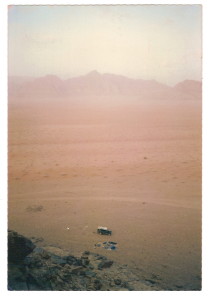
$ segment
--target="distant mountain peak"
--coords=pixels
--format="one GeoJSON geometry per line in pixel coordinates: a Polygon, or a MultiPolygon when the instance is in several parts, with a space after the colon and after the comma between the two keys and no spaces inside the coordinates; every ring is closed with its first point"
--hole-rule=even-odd
{"type": "Polygon", "coordinates": [[[97,77],[95,76],[100,76],[101,75],[97,70],[93,70],[89,72],[86,76],[97,77]]]}
{"type": "Polygon", "coordinates": [[[194,80],[185,80],[175,85],[174,88],[178,91],[187,94],[194,95],[198,95],[196,96],[202,95],[202,82],[194,80]]]}

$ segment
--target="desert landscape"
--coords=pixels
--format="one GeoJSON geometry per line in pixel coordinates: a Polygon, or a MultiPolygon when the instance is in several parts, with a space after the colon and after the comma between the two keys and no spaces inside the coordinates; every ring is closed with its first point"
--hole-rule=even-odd
{"type": "Polygon", "coordinates": [[[201,290],[201,82],[185,81],[171,87],[153,81],[137,80],[111,74],[101,74],[94,70],[86,75],[66,80],[50,75],[39,78],[9,78],[9,198],[8,227],[30,238],[36,237],[40,246],[48,245],[57,246],[68,250],[75,255],[79,255],[86,250],[104,255],[118,263],[125,264],[140,277],[163,290],[201,290]],[[97,235],[97,226],[106,226],[114,232],[111,237],[97,235]],[[101,247],[101,243],[110,240],[118,243],[115,251],[109,251],[101,247]]]}
{"type": "Polygon", "coordinates": [[[173,5],[59,5],[8,5],[8,12],[8,254],[8,290],[97,291],[200,291],[202,287],[202,237],[202,167],[202,5],[197,4],[173,5]]]}

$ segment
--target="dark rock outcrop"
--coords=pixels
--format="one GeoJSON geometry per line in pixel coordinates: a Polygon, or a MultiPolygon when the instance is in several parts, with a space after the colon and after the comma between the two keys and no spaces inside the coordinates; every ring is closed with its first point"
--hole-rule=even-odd
{"type": "MultiPolygon", "coordinates": [[[[151,286],[145,284],[136,276],[128,270],[126,266],[120,266],[105,257],[98,254],[86,251],[79,257],[72,256],[69,252],[57,247],[36,247],[30,240],[15,232],[9,230],[8,239],[8,290],[50,291],[80,291],[133,290],[151,290],[151,286]],[[135,289],[131,284],[136,284],[135,289]]],[[[152,290],[155,289],[153,284],[152,290]]]]}
{"type": "Polygon", "coordinates": [[[27,238],[13,231],[9,231],[8,234],[8,261],[11,262],[19,262],[23,261],[26,256],[32,252],[35,247],[35,245],[27,238]]]}

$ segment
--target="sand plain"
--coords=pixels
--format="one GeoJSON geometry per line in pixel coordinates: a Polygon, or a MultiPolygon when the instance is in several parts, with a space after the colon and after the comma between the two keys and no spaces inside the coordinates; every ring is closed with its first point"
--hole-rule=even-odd
{"type": "Polygon", "coordinates": [[[76,255],[86,250],[102,253],[118,262],[126,264],[146,280],[153,280],[166,290],[197,290],[201,288],[201,102],[196,100],[175,100],[142,101],[131,104],[126,103],[114,105],[115,99],[107,104],[98,105],[89,103],[74,105],[67,99],[57,99],[53,101],[46,99],[21,102],[17,97],[9,100],[9,181],[8,228],[30,237],[34,236],[43,238],[42,244],[59,246],[69,250],[76,255]],[[118,243],[118,250],[110,251],[93,246],[98,242],[106,241],[108,237],[102,237],[96,234],[97,225],[107,226],[113,230],[112,240],[118,243]]]}

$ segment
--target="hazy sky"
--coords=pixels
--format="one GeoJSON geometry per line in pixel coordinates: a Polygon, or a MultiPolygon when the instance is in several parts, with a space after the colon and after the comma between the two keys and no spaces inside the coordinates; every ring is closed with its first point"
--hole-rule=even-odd
{"type": "Polygon", "coordinates": [[[62,78],[66,78],[85,74],[94,69],[102,73],[106,72],[125,75],[133,78],[152,79],[171,85],[186,79],[201,80],[201,56],[202,52],[201,37],[201,5],[124,5],[122,6],[13,6],[9,7],[8,20],[9,24],[8,33],[9,50],[8,54],[9,64],[9,75],[34,76],[42,76],[48,74],[55,74],[62,78]]]}

